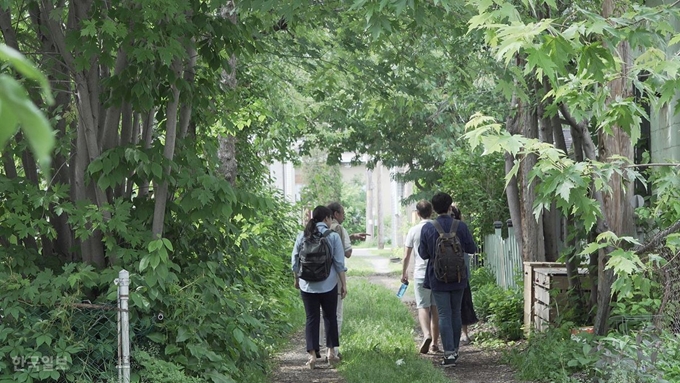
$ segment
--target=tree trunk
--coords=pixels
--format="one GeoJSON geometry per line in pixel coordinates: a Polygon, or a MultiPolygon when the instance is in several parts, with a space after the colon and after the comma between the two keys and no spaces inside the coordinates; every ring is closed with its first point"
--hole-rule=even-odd
{"type": "MultiPolygon", "coordinates": [[[[156,109],[152,108],[150,111],[142,116],[142,144],[144,149],[150,149],[153,141],[153,135],[156,109]]],[[[139,188],[139,196],[144,197],[149,195],[150,184],[148,180],[145,180],[140,183],[139,188]]]]}
{"type": "MultiPolygon", "coordinates": [[[[614,174],[609,183],[611,193],[604,195],[603,200],[604,207],[603,212],[609,225],[609,229],[618,236],[633,236],[635,232],[633,221],[633,207],[629,200],[633,193],[633,182],[614,174]]],[[[611,307],[612,287],[615,277],[612,269],[604,270],[609,258],[610,248],[600,252],[598,262],[598,304],[594,327],[597,335],[605,335],[608,329],[608,321],[611,307]]],[[[608,161],[613,156],[621,156],[633,161],[633,146],[629,135],[617,126],[612,126],[612,135],[600,131],[599,144],[599,155],[601,160],[608,161]]],[[[621,70],[621,76],[610,83],[610,101],[633,96],[632,88],[626,81],[632,62],[629,44],[623,40],[617,47],[618,54],[622,61],[621,70]]],[[[615,4],[613,0],[604,0],[602,6],[604,18],[614,16],[615,10],[615,4]]]]}
{"type": "MultiPolygon", "coordinates": [[[[519,192],[518,181],[516,176],[512,176],[508,183],[505,190],[509,208],[510,216],[514,228],[515,236],[519,249],[523,249],[523,238],[520,201],[519,192]]],[[[511,134],[520,134],[520,129],[519,125],[520,117],[520,111],[522,107],[521,100],[520,102],[514,95],[511,104],[517,111],[506,119],[506,130],[511,134]]],[[[510,174],[516,160],[512,154],[506,152],[504,156],[505,160],[505,173],[510,174]]],[[[523,261],[529,261],[524,252],[522,252],[523,261]]]]}
{"type": "MultiPolygon", "coordinates": [[[[559,248],[558,244],[559,238],[560,215],[557,210],[556,203],[553,202],[549,209],[542,209],[543,224],[542,228],[544,235],[544,246],[545,260],[548,262],[556,262],[559,256],[559,248]]],[[[538,105],[538,115],[540,118],[539,132],[538,139],[542,142],[553,144],[554,130],[562,128],[559,126],[553,126],[553,120],[546,114],[545,105],[552,102],[552,98],[544,99],[544,95],[550,91],[550,87],[547,77],[543,77],[543,93],[540,94],[540,101],[538,105]]]]}
{"type": "MultiPolygon", "coordinates": [[[[525,260],[536,262],[541,262],[545,261],[544,237],[543,232],[543,214],[539,213],[537,218],[533,212],[533,207],[535,200],[535,181],[529,182],[529,173],[535,167],[537,160],[536,155],[528,154],[522,160],[518,173],[518,181],[520,193],[520,213],[522,237],[522,245],[521,250],[525,260]]],[[[519,121],[521,121],[522,136],[529,138],[538,138],[538,121],[537,110],[526,104],[520,111],[519,121]]],[[[514,227],[520,226],[513,222],[514,227]]]]}
{"type": "MultiPolygon", "coordinates": [[[[172,83],[171,88],[171,98],[168,103],[167,110],[164,156],[167,160],[172,161],[174,156],[175,146],[178,130],[178,113],[180,92],[176,85],[172,83]]],[[[167,181],[161,181],[159,186],[155,180],[154,185],[154,200],[155,202],[152,229],[153,240],[162,238],[164,227],[164,220],[168,197],[168,185],[167,181]]],[[[180,77],[182,64],[177,59],[172,65],[177,77],[180,77]]],[[[166,168],[165,175],[169,174],[171,168],[166,168]]]]}

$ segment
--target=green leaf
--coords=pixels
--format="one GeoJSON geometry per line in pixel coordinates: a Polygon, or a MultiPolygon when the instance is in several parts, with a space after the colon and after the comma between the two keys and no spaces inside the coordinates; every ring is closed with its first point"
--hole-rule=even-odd
{"type": "Polygon", "coordinates": [[[144,255],[141,260],[138,268],[140,273],[142,272],[148,267],[149,263],[150,255],[144,255]]]}
{"type": "Polygon", "coordinates": [[[130,299],[135,306],[140,308],[147,309],[151,306],[148,300],[143,296],[138,293],[131,293],[130,295],[130,299]]]}
{"type": "Polygon", "coordinates": [[[0,44],[0,61],[4,61],[8,62],[19,72],[24,76],[39,83],[46,102],[51,106],[54,102],[49,83],[46,76],[36,68],[36,67],[31,61],[27,59],[20,53],[4,44],[0,44]]]}
{"type": "Polygon", "coordinates": [[[181,327],[178,329],[178,333],[176,338],[176,342],[179,343],[183,342],[190,338],[192,334],[183,327],[181,327]]]}
{"type": "Polygon", "coordinates": [[[150,259],[149,263],[152,268],[152,269],[156,269],[160,263],[161,261],[161,260],[160,256],[156,253],[155,254],[151,254],[149,257],[150,259]]]}
{"type": "Polygon", "coordinates": [[[49,122],[42,112],[32,103],[22,86],[14,79],[6,75],[0,75],[0,102],[2,102],[2,108],[9,108],[20,123],[26,137],[34,154],[38,160],[43,171],[49,173],[51,158],[51,151],[55,144],[55,140],[49,122]]]}
{"type": "Polygon", "coordinates": [[[156,332],[148,334],[145,336],[152,341],[159,344],[164,344],[166,340],[166,336],[164,334],[156,332]]]}
{"type": "Polygon", "coordinates": [[[566,201],[569,201],[570,192],[574,187],[575,186],[571,181],[567,180],[560,184],[556,190],[556,192],[560,197],[566,201]]]}
{"type": "Polygon", "coordinates": [[[169,251],[173,251],[173,247],[172,244],[169,239],[165,238],[162,239],[164,245],[169,251]]]}
{"type": "Polygon", "coordinates": [[[4,147],[11,137],[13,137],[18,129],[18,120],[15,115],[11,110],[6,104],[1,101],[5,97],[0,94],[0,121],[2,121],[2,125],[0,125],[0,149],[4,147]]]}
{"type": "Polygon", "coordinates": [[[179,351],[181,351],[181,348],[173,344],[170,344],[166,346],[165,351],[164,350],[165,355],[171,355],[179,351]]]}
{"type": "Polygon", "coordinates": [[[156,239],[158,240],[153,240],[149,243],[148,248],[147,248],[150,253],[154,252],[159,249],[163,246],[163,241],[160,239],[156,239]]]}
{"type": "Polygon", "coordinates": [[[44,334],[42,335],[37,337],[36,340],[36,347],[40,347],[40,345],[44,343],[44,344],[51,345],[52,339],[50,335],[48,334],[44,334]]]}
{"type": "Polygon", "coordinates": [[[214,383],[235,383],[237,382],[230,377],[215,371],[210,371],[207,375],[212,381],[214,383]]]}

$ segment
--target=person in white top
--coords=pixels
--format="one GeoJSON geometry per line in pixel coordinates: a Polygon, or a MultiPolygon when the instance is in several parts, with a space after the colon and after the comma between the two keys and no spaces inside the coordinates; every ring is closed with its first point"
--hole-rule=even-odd
{"type": "MultiPolygon", "coordinates": [[[[338,202],[332,202],[326,206],[332,211],[332,221],[329,229],[339,234],[341,239],[345,257],[348,259],[352,256],[352,246],[350,236],[346,229],[342,225],[345,219],[345,214],[344,207],[338,202]]],[[[343,320],[343,300],[338,298],[337,302],[336,313],[337,319],[338,335],[340,336],[343,320]]],[[[338,346],[333,351],[336,357],[341,358],[342,356],[338,346]]],[[[320,330],[322,334],[325,330],[322,325],[320,330]]]]}
{"type": "Polygon", "coordinates": [[[422,227],[428,222],[432,214],[433,210],[431,203],[426,200],[421,200],[416,204],[416,208],[421,221],[410,229],[407,234],[405,241],[405,254],[401,281],[408,284],[408,271],[411,255],[415,252],[415,265],[414,269],[415,295],[419,321],[423,334],[423,340],[418,352],[425,354],[429,352],[435,353],[439,351],[438,345],[439,331],[439,319],[431,290],[423,287],[428,260],[424,260],[419,256],[418,251],[422,227]]]}

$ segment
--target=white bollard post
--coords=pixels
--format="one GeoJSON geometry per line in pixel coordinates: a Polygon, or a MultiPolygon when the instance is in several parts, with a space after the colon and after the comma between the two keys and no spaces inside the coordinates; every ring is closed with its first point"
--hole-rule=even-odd
{"type": "Polygon", "coordinates": [[[119,383],[130,383],[130,352],[129,329],[129,314],[128,310],[129,288],[129,272],[123,269],[119,273],[119,277],[115,282],[118,286],[118,326],[119,342],[118,346],[119,360],[119,383]]]}

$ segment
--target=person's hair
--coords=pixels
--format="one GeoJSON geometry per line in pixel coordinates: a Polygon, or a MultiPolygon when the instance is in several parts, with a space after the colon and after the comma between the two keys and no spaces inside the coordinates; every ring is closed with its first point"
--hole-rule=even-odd
{"type": "Polygon", "coordinates": [[[433,209],[432,210],[432,205],[429,201],[425,200],[421,200],[416,204],[416,208],[420,217],[426,219],[431,217],[433,209]]]}
{"type": "Polygon", "coordinates": [[[461,220],[461,213],[458,207],[454,204],[452,205],[451,206],[451,215],[453,218],[457,220],[461,220]]]}
{"type": "Polygon", "coordinates": [[[318,231],[316,224],[319,222],[323,222],[326,218],[333,216],[331,210],[325,206],[318,205],[320,206],[315,207],[312,213],[312,217],[307,223],[305,227],[304,234],[305,238],[310,238],[314,233],[318,231]]]}
{"type": "Polygon", "coordinates": [[[451,196],[449,194],[442,192],[438,192],[433,196],[431,200],[434,211],[439,214],[444,214],[448,212],[449,208],[452,204],[453,201],[451,196]]]}
{"type": "Polygon", "coordinates": [[[336,214],[334,213],[343,211],[343,209],[342,205],[338,202],[330,202],[326,207],[331,210],[332,215],[336,214]]]}

